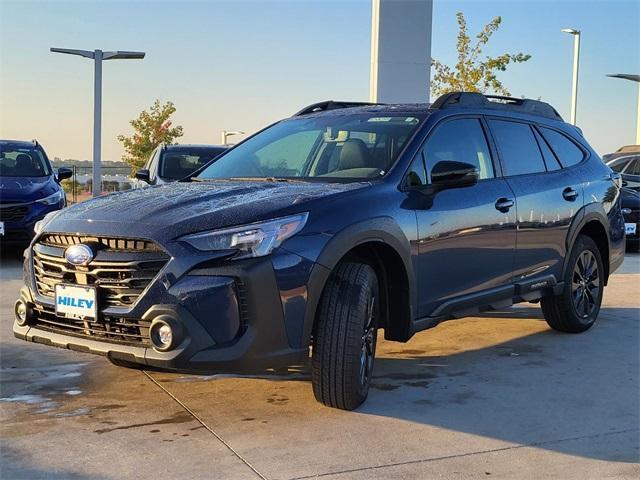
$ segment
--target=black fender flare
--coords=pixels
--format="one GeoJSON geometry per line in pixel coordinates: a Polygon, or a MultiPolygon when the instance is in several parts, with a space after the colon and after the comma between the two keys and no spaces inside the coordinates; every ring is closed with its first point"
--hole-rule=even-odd
{"type": "Polygon", "coordinates": [[[307,305],[305,313],[302,341],[309,344],[314,324],[316,311],[326,283],[332,271],[344,256],[355,247],[370,242],[379,242],[387,245],[395,250],[401,258],[408,278],[411,318],[413,322],[413,314],[416,310],[417,300],[417,283],[413,267],[410,242],[395,220],[389,217],[378,217],[351,225],[333,236],[327,243],[318,257],[309,278],[307,305]]]}
{"type": "MultiPolygon", "coordinates": [[[[590,203],[581,208],[574,217],[574,219],[568,230],[566,238],[566,254],[563,262],[562,277],[563,279],[567,270],[571,251],[580,232],[586,224],[595,220],[604,228],[607,238],[608,243],[610,238],[609,223],[606,213],[600,203],[590,203]]],[[[602,259],[607,262],[606,270],[609,272],[609,268],[610,258],[602,259]]],[[[604,280],[606,285],[607,279],[604,280]]]]}

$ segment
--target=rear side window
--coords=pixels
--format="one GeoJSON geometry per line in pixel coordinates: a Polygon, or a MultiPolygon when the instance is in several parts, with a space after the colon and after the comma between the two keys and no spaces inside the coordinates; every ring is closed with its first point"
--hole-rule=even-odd
{"type": "Polygon", "coordinates": [[[494,172],[490,154],[485,135],[479,119],[466,118],[449,121],[437,127],[435,131],[429,138],[422,151],[427,171],[429,175],[435,164],[441,161],[453,161],[462,162],[474,165],[478,168],[480,179],[494,178],[494,172]]]}
{"type": "Polygon", "coordinates": [[[640,159],[637,158],[633,160],[632,161],[630,165],[626,170],[625,173],[629,174],[630,175],[640,175],[640,159]]]}
{"type": "Polygon", "coordinates": [[[556,131],[542,127],[541,130],[543,135],[559,159],[564,168],[580,163],[584,159],[584,154],[582,150],[564,135],[556,131]]]}
{"type": "Polygon", "coordinates": [[[534,129],[534,132],[544,159],[546,166],[548,171],[560,170],[562,167],[554,153],[552,151],[544,138],[534,129]]]}
{"type": "Polygon", "coordinates": [[[497,120],[489,120],[490,127],[497,143],[502,158],[504,174],[506,176],[512,176],[542,172],[546,171],[545,164],[543,160],[542,155],[537,143],[532,129],[528,124],[497,120]]]}

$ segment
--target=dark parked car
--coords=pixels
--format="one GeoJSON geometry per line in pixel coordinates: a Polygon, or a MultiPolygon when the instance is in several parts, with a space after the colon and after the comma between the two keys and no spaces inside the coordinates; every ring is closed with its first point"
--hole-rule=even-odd
{"type": "Polygon", "coordinates": [[[443,96],[431,105],[360,105],[323,102],[263,130],[223,154],[189,181],[100,197],[69,208],[43,222],[26,258],[24,287],[16,304],[15,336],[26,340],[104,355],[118,365],[195,372],[254,371],[310,363],[314,396],[324,404],[344,409],[355,409],[368,395],[379,328],[387,339],[406,343],[415,333],[447,320],[520,303],[540,301],[546,321],[556,331],[576,333],[590,329],[598,316],[605,284],[624,259],[624,223],[619,201],[620,177],[605,165],[576,128],[564,122],[550,105],[532,100],[454,93],[443,96]]]}
{"type": "Polygon", "coordinates": [[[163,144],[155,149],[143,169],[136,171],[137,185],[138,187],[168,183],[182,179],[188,176],[205,165],[225,151],[228,147],[224,146],[208,145],[169,145],[163,144]]]}
{"type": "Polygon", "coordinates": [[[607,164],[612,170],[621,174],[623,187],[622,189],[621,204],[625,221],[627,244],[628,249],[637,251],[640,247],[640,146],[629,146],[619,149],[616,153],[603,157],[608,159],[607,164]]]}
{"type": "Polygon", "coordinates": [[[27,245],[33,237],[34,224],[43,218],[47,213],[64,208],[66,201],[65,193],[59,183],[61,180],[72,176],[72,171],[67,168],[61,168],[55,173],[43,148],[36,142],[0,140],[0,244],[16,243],[27,245]]]}

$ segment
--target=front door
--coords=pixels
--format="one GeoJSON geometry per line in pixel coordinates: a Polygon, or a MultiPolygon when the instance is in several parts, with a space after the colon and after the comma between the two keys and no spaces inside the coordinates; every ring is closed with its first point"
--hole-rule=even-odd
{"type": "Polygon", "coordinates": [[[419,316],[423,317],[438,313],[442,306],[464,297],[510,286],[516,245],[516,211],[515,198],[506,180],[497,177],[483,124],[478,117],[457,117],[438,124],[428,137],[414,164],[420,168],[424,166],[425,181],[430,183],[430,171],[438,161],[458,161],[477,165],[481,179],[473,186],[443,190],[431,195],[415,192],[409,193],[416,212],[418,224],[419,253],[417,263],[419,298],[419,316]]]}

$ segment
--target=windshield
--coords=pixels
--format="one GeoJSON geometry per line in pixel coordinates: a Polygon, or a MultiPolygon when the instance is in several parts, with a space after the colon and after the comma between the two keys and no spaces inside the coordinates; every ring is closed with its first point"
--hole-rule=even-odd
{"type": "Polygon", "coordinates": [[[173,148],[167,151],[161,156],[160,163],[159,176],[164,179],[173,180],[179,180],[188,176],[198,169],[202,167],[225,151],[225,148],[221,147],[204,148],[200,147],[191,149],[186,148],[173,148]]]}
{"type": "Polygon", "coordinates": [[[51,173],[48,162],[44,157],[41,150],[34,146],[26,146],[7,143],[0,143],[0,176],[5,177],[41,177],[50,175],[51,173]]]}
{"type": "Polygon", "coordinates": [[[199,179],[254,178],[342,179],[349,181],[378,178],[386,174],[395,162],[398,155],[417,128],[422,119],[417,116],[377,114],[333,115],[313,117],[299,117],[281,122],[263,131],[234,148],[199,174],[199,179]]]}

